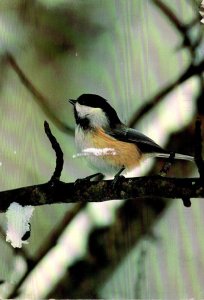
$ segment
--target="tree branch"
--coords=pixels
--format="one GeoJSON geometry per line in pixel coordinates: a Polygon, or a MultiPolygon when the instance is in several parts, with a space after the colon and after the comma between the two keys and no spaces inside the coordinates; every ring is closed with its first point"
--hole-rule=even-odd
{"type": "Polygon", "coordinates": [[[192,40],[190,36],[190,29],[194,26],[196,21],[199,22],[198,17],[188,24],[185,24],[181,22],[170,8],[166,4],[159,0],[151,0],[169,20],[181,35],[183,42],[182,46],[184,46],[188,48],[190,52],[191,58],[191,63],[183,73],[173,82],[169,84],[154,96],[152,98],[144,100],[144,104],[132,117],[129,123],[129,127],[134,127],[137,122],[156,105],[160,103],[164,98],[167,95],[175,88],[180,84],[184,82],[192,76],[197,75],[200,77],[204,69],[204,60],[197,64],[196,63],[196,50],[201,42],[203,35],[201,29],[199,35],[195,41],[192,40]]]}
{"type": "Polygon", "coordinates": [[[150,177],[125,178],[115,192],[112,187],[112,180],[105,180],[97,182],[82,182],[77,186],[77,191],[74,183],[66,183],[59,181],[53,187],[48,183],[37,185],[6,191],[0,192],[0,211],[4,213],[12,202],[17,202],[23,206],[28,205],[36,206],[60,203],[94,202],[100,202],[118,199],[124,200],[125,199],[134,199],[140,197],[153,197],[151,196],[166,198],[170,198],[174,199],[179,198],[199,198],[204,197],[204,185],[201,185],[200,178],[164,178],[157,176],[150,177]]]}
{"type": "Polygon", "coordinates": [[[196,17],[193,21],[188,24],[185,24],[182,22],[180,20],[170,8],[170,7],[166,5],[166,4],[159,0],[152,0],[152,1],[157,7],[166,17],[177,30],[180,33],[183,40],[182,46],[188,48],[192,56],[192,58],[195,58],[195,50],[198,46],[201,41],[202,37],[202,36],[201,32],[198,37],[195,41],[192,41],[191,37],[189,35],[190,30],[195,24],[195,22],[198,23],[198,18],[196,17]]]}

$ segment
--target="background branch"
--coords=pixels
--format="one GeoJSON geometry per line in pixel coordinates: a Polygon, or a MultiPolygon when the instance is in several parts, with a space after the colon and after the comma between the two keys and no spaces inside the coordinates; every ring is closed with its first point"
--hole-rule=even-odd
{"type": "Polygon", "coordinates": [[[138,110],[135,113],[130,120],[129,125],[130,127],[134,127],[137,122],[156,105],[158,105],[164,98],[167,95],[175,88],[179,86],[179,84],[183,83],[184,82],[192,76],[201,74],[204,70],[204,60],[197,65],[191,65],[173,82],[168,85],[160,91],[153,97],[144,101],[145,104],[138,110]]]}
{"type": "MultiPolygon", "coordinates": [[[[78,204],[74,206],[74,208],[67,212],[56,228],[53,229],[50,235],[47,240],[43,243],[42,248],[39,250],[37,255],[31,260],[26,259],[27,265],[27,269],[26,271],[19,281],[15,286],[12,292],[10,293],[9,298],[12,299],[18,296],[19,294],[19,290],[24,281],[34,269],[38,264],[46,255],[57,243],[57,241],[64,230],[72,221],[77,215],[86,205],[88,203],[78,203],[78,204]]],[[[22,248],[18,249],[17,247],[16,249],[20,250],[24,248],[22,248]]]]}
{"type": "Polygon", "coordinates": [[[65,124],[54,114],[53,109],[49,108],[48,104],[49,102],[44,95],[42,95],[28,78],[17,63],[13,56],[9,53],[7,53],[6,58],[7,61],[14,71],[15,71],[18,76],[20,80],[30,93],[34,96],[37,101],[38,99],[38,103],[44,112],[53,122],[59,129],[66,133],[73,135],[74,131],[65,124]]]}
{"type": "Polygon", "coordinates": [[[197,40],[193,41],[189,33],[193,26],[195,26],[196,22],[198,23],[198,18],[196,17],[193,21],[188,24],[184,24],[166,4],[159,0],[151,0],[156,6],[168,19],[174,27],[180,34],[183,41],[182,46],[186,46],[189,50],[191,57],[191,64],[187,68],[176,80],[165,87],[154,96],[152,98],[144,100],[144,105],[138,110],[135,113],[130,120],[129,125],[130,127],[134,127],[137,122],[156,105],[160,103],[165,97],[167,95],[175,88],[180,84],[184,82],[191,77],[195,75],[202,77],[202,73],[204,70],[204,61],[202,61],[198,64],[195,63],[196,57],[196,51],[203,38],[203,33],[201,28],[197,40]]]}

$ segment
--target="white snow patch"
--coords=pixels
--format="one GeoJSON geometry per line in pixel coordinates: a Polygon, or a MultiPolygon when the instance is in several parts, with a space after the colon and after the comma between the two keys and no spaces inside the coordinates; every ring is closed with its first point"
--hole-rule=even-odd
{"type": "Polygon", "coordinates": [[[97,156],[112,155],[116,155],[117,154],[114,148],[85,148],[87,149],[83,149],[81,153],[77,153],[76,155],[73,155],[73,158],[75,158],[83,156],[92,156],[90,155],[97,156]]]}
{"type": "Polygon", "coordinates": [[[7,211],[6,210],[7,224],[6,241],[11,243],[11,245],[15,248],[21,248],[23,243],[27,245],[28,241],[22,241],[22,238],[26,232],[30,230],[29,221],[32,215],[34,208],[33,206],[22,206],[16,202],[12,202],[14,203],[11,203],[7,211]]]}

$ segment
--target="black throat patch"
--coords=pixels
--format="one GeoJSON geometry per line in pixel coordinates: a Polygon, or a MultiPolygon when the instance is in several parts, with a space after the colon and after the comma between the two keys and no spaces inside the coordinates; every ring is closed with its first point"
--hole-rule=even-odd
{"type": "Polygon", "coordinates": [[[77,125],[81,125],[79,126],[84,130],[90,129],[90,123],[89,119],[85,117],[86,118],[80,118],[77,113],[75,106],[74,109],[74,114],[75,120],[77,125]]]}

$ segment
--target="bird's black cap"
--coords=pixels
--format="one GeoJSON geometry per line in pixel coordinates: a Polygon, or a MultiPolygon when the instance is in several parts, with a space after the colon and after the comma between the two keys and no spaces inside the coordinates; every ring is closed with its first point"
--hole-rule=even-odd
{"type": "Polygon", "coordinates": [[[109,105],[106,99],[98,95],[94,94],[82,94],[82,95],[78,97],[77,101],[79,104],[88,106],[93,107],[98,107],[104,109],[107,107],[107,103],[109,105]]]}
{"type": "MultiPolygon", "coordinates": [[[[115,127],[116,125],[121,124],[121,122],[116,112],[106,99],[98,95],[94,94],[82,94],[82,95],[78,97],[77,101],[79,104],[91,107],[97,108],[101,108],[108,118],[109,119],[109,123],[111,127],[115,127]]],[[[72,104],[74,103],[72,102],[71,102],[72,104]]]]}

